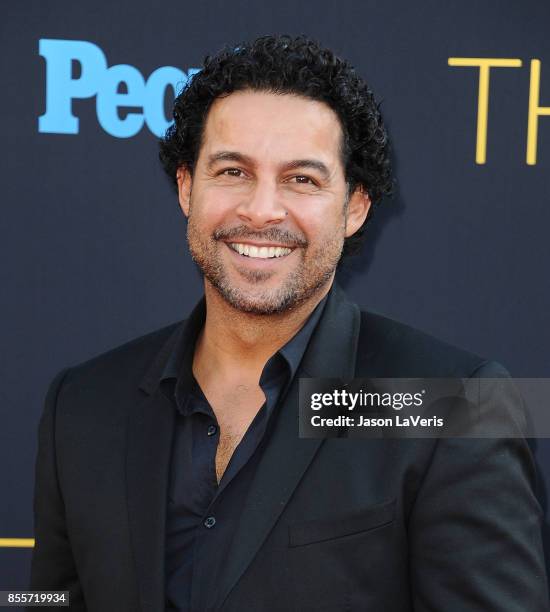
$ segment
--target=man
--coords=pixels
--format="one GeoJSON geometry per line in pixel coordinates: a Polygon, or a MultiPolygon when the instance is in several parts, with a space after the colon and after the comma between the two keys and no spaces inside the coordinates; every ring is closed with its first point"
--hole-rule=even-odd
{"type": "Polygon", "coordinates": [[[540,509],[533,491],[535,475],[531,456],[524,439],[467,440],[299,439],[297,420],[297,389],[299,377],[501,377],[502,368],[381,316],[360,312],[333,282],[340,256],[354,248],[374,205],[391,189],[388,141],[373,95],[349,65],[305,38],[265,37],[210,58],[175,101],[174,123],[161,143],[161,160],[177,188],[180,206],[188,221],[188,248],[204,276],[204,298],[187,320],[146,336],[60,374],[51,386],[40,428],[35,504],[36,542],[32,566],[32,588],[70,590],[72,609],[105,612],[180,610],[273,611],[297,610],[538,611],[548,607],[540,533],[540,509]]]}

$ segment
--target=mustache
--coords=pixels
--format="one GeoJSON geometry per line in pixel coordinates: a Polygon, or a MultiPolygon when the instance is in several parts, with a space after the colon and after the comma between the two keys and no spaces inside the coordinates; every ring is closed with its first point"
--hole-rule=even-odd
{"type": "Polygon", "coordinates": [[[244,225],[240,225],[232,228],[222,228],[215,230],[212,237],[216,240],[233,241],[237,242],[240,239],[254,239],[259,241],[276,242],[289,247],[305,247],[309,244],[303,237],[287,230],[273,227],[260,232],[252,230],[244,225]]]}

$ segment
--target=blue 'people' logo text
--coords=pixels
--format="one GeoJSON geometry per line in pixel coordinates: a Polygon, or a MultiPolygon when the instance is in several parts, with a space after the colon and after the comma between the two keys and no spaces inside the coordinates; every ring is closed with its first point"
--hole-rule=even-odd
{"type": "Polygon", "coordinates": [[[151,132],[158,136],[162,136],[172,121],[166,119],[164,109],[164,98],[166,90],[170,86],[176,94],[199,69],[192,68],[186,73],[176,67],[166,66],[154,70],[146,81],[137,68],[124,64],[108,67],[106,56],[97,45],[86,41],[47,39],[39,39],[39,55],[46,60],[46,112],[39,117],[38,130],[43,133],[79,134],[79,119],[72,114],[72,100],[96,97],[96,116],[103,129],[113,137],[128,138],[137,134],[146,123],[151,132]],[[81,72],[78,77],[73,77],[73,61],[78,63],[81,72]],[[128,110],[122,118],[119,112],[121,106],[128,110]]]}

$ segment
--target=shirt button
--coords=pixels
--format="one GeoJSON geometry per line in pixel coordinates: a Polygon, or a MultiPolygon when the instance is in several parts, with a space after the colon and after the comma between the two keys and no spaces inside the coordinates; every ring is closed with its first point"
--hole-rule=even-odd
{"type": "Polygon", "coordinates": [[[212,436],[216,434],[217,430],[217,427],[214,425],[210,425],[207,430],[207,434],[208,436],[212,436]]]}
{"type": "Polygon", "coordinates": [[[208,516],[204,521],[204,526],[209,529],[213,527],[216,523],[216,521],[215,517],[211,516],[208,516]]]}

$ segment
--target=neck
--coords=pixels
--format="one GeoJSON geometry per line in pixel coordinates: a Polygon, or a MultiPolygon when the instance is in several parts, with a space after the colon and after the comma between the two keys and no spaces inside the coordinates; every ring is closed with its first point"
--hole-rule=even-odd
{"type": "Polygon", "coordinates": [[[215,288],[205,279],[206,318],[203,330],[197,342],[193,368],[196,373],[209,371],[223,378],[232,376],[237,370],[241,373],[249,372],[251,378],[258,379],[268,359],[290,340],[298,332],[314,309],[330,290],[334,277],[309,299],[282,313],[271,315],[258,315],[239,311],[223,299],[215,288]]]}

